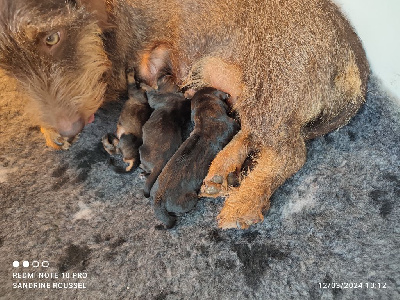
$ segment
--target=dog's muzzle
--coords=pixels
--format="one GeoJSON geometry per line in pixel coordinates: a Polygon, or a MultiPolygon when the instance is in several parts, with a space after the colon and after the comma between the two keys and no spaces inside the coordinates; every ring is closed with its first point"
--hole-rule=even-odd
{"type": "Polygon", "coordinates": [[[79,134],[82,130],[86,124],[86,123],[83,118],[79,118],[78,120],[69,124],[65,122],[59,122],[59,125],[57,129],[58,133],[62,136],[68,138],[72,138],[79,134]]]}

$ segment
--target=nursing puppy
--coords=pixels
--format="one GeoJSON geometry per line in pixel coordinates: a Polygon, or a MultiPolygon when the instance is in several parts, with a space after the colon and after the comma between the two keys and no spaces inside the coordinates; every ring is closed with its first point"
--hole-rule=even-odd
{"type": "Polygon", "coordinates": [[[190,101],[185,98],[182,93],[178,92],[178,87],[173,82],[169,76],[164,76],[158,83],[158,90],[146,90],[148,102],[153,111],[150,117],[143,127],[143,145],[139,148],[141,167],[148,175],[144,188],[144,195],[149,198],[151,188],[167,162],[176,151],[182,143],[182,127],[189,118],[190,114],[190,101]]]}
{"type": "MultiPolygon", "coordinates": [[[[31,99],[28,111],[32,112],[41,126],[49,146],[65,149],[86,124],[93,121],[94,114],[105,98],[115,98],[113,91],[126,91],[126,69],[135,69],[140,80],[155,88],[161,75],[171,74],[179,87],[188,86],[197,89],[206,86],[214,87],[231,95],[230,101],[240,118],[241,130],[213,161],[204,183],[211,196],[229,193],[218,219],[220,228],[246,227],[263,220],[263,211],[269,208],[269,198],[276,189],[303,166],[306,158],[305,141],[333,130],[346,124],[364,102],[369,68],[361,43],[348,22],[330,0],[251,0],[247,1],[213,0],[196,1],[182,0],[54,0],[0,0],[0,66],[19,81],[21,87],[31,99]],[[241,182],[240,187],[231,191],[225,189],[228,176],[240,167],[250,152],[259,153],[254,167],[241,182]]],[[[181,172],[190,172],[183,165],[181,172]]]]}
{"type": "Polygon", "coordinates": [[[162,171],[151,193],[153,197],[156,216],[169,228],[173,226],[176,220],[175,214],[183,213],[189,211],[196,205],[201,185],[211,163],[217,154],[232,138],[239,128],[238,123],[228,116],[227,112],[228,108],[224,101],[228,98],[227,94],[212,88],[208,87],[197,91],[191,101],[192,119],[195,125],[194,129],[190,135],[179,148],[169,161],[162,171]]]}
{"type": "MultiPolygon", "coordinates": [[[[138,148],[142,143],[142,127],[149,117],[151,113],[151,109],[147,101],[145,94],[145,90],[136,86],[134,71],[130,70],[127,74],[128,90],[129,99],[125,102],[118,121],[117,126],[116,135],[112,134],[107,134],[101,139],[105,150],[110,154],[122,154],[123,159],[128,165],[125,169],[125,172],[130,172],[138,165],[140,161],[138,148]]],[[[124,171],[120,166],[114,166],[115,171],[122,174],[124,171]]]]}

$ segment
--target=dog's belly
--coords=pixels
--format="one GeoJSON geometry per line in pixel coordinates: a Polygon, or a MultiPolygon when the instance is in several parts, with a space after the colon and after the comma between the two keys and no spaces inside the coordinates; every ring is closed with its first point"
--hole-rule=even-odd
{"type": "MultiPolygon", "coordinates": [[[[203,6],[193,16],[184,14],[177,46],[174,50],[178,62],[176,70],[178,81],[182,84],[196,87],[211,86],[226,92],[232,96],[233,105],[239,114],[244,126],[260,140],[295,123],[297,127],[302,128],[311,122],[321,127],[313,130],[313,136],[325,133],[345,124],[356,111],[363,102],[369,70],[367,61],[360,42],[348,23],[336,7],[328,1],[289,1],[286,5],[264,1],[255,1],[245,4],[236,2],[227,7],[227,0],[214,1],[209,8],[223,15],[224,19],[216,26],[215,14],[210,11],[207,15],[203,6]],[[194,32],[200,27],[199,33],[194,32]],[[221,8],[228,10],[222,12],[221,8]]],[[[189,1],[180,1],[185,6],[189,1]]]]}

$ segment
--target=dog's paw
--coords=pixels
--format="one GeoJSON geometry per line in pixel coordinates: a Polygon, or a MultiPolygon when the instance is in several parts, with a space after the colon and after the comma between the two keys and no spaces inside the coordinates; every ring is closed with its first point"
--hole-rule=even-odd
{"type": "Polygon", "coordinates": [[[227,193],[227,183],[222,176],[218,175],[215,175],[210,178],[208,176],[204,179],[203,184],[200,190],[199,197],[210,197],[215,198],[221,196],[225,196],[227,193]]]}
{"type": "Polygon", "coordinates": [[[239,177],[236,172],[232,172],[224,176],[219,174],[215,175],[209,173],[205,179],[204,178],[203,184],[200,190],[199,197],[208,197],[215,198],[221,196],[228,196],[230,187],[235,187],[239,185],[239,177]]]}
{"type": "Polygon", "coordinates": [[[111,134],[107,134],[102,137],[102,143],[105,150],[111,155],[115,154],[117,151],[117,146],[119,141],[115,135],[111,134]]]}
{"type": "Polygon", "coordinates": [[[232,205],[224,205],[224,206],[217,218],[218,223],[218,227],[222,229],[229,229],[233,228],[240,229],[247,229],[252,225],[257,223],[263,221],[264,218],[262,214],[262,211],[257,209],[253,207],[236,207],[232,205]]]}
{"type": "Polygon", "coordinates": [[[266,207],[260,200],[263,196],[259,189],[250,189],[256,192],[255,194],[251,194],[246,188],[244,192],[242,187],[232,189],[230,195],[226,199],[222,209],[218,216],[217,215],[218,226],[223,229],[235,228],[240,229],[246,229],[252,225],[264,220],[263,211],[266,207]]]}
{"type": "Polygon", "coordinates": [[[78,136],[75,137],[71,139],[72,138],[63,137],[56,131],[52,129],[41,127],[41,131],[44,136],[46,140],[46,144],[47,146],[57,150],[68,150],[74,141],[75,142],[78,138],[78,136]]]}

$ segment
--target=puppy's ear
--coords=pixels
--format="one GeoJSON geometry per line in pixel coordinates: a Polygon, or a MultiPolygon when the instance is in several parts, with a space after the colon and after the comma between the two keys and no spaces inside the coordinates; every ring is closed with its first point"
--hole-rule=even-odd
{"type": "Polygon", "coordinates": [[[70,0],[68,1],[72,3],[74,2],[79,6],[84,6],[88,11],[93,13],[97,19],[99,27],[104,31],[115,27],[116,26],[112,24],[109,19],[109,15],[111,12],[112,8],[109,0],[70,0]]]}

